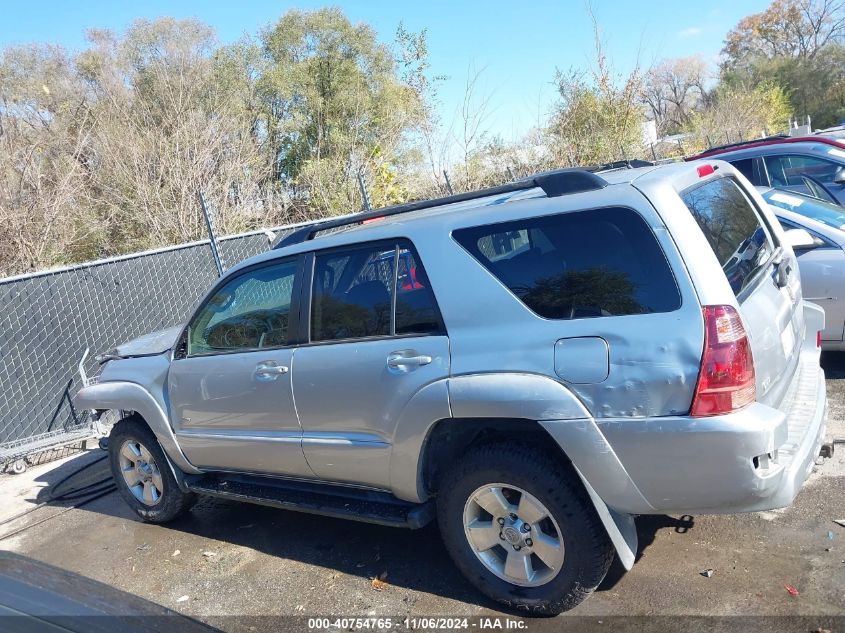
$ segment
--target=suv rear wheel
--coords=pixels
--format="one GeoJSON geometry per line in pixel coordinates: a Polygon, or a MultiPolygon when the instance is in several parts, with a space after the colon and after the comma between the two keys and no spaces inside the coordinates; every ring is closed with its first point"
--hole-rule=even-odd
{"type": "Polygon", "coordinates": [[[135,415],[120,420],[111,431],[108,444],[110,465],[115,483],[120,493],[130,506],[144,521],[158,523],[171,521],[189,510],[196,502],[196,495],[180,490],[157,439],[143,420],[135,415]]]}
{"type": "Polygon", "coordinates": [[[439,527],[447,549],[466,578],[484,594],[505,605],[543,615],[555,615],[578,605],[598,586],[606,574],[614,555],[613,547],[576,475],[534,446],[496,444],[472,449],[443,477],[437,501],[439,527]]]}

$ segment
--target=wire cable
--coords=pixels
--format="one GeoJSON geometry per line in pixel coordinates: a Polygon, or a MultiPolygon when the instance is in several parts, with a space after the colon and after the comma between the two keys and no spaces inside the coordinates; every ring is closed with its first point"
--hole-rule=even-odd
{"type": "Polygon", "coordinates": [[[0,521],[0,526],[9,524],[52,503],[66,501],[78,501],[72,505],[64,508],[58,512],[5,534],[0,535],[0,541],[20,533],[30,528],[43,523],[61,515],[73,509],[78,508],[116,490],[116,486],[111,475],[84,485],[57,494],[61,486],[84,471],[108,458],[108,453],[81,466],[50,486],[47,499],[21,512],[0,521]]]}

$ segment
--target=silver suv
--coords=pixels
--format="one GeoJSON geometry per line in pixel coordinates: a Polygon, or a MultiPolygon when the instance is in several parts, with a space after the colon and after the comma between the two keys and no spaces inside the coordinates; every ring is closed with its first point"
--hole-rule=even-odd
{"type": "Polygon", "coordinates": [[[550,615],[576,606],[600,584],[615,554],[630,569],[638,552],[634,515],[673,513],[725,513],[770,509],[791,504],[813,464],[825,431],[826,400],[819,345],[824,312],[803,300],[795,257],[770,209],[745,179],[726,162],[700,162],[597,172],[577,169],[552,172],[492,189],[397,207],[303,228],[284,238],[276,249],[235,266],[210,290],[186,325],[136,340],[105,355],[99,381],[79,391],[75,404],[82,409],[124,411],[109,438],[110,463],[121,494],[145,521],[166,522],[189,509],[198,494],[418,529],[436,516],[446,548],[470,583],[504,605],[550,615]]]}

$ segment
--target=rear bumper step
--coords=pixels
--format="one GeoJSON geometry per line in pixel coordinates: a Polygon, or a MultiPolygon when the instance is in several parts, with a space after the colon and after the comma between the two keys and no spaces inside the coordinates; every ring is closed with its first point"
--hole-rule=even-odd
{"type": "Polygon", "coordinates": [[[189,478],[186,482],[188,489],[200,494],[272,507],[389,526],[417,529],[429,523],[434,518],[434,506],[431,501],[421,504],[414,504],[399,500],[388,493],[363,489],[244,475],[216,476],[208,475],[196,478],[189,478]]]}

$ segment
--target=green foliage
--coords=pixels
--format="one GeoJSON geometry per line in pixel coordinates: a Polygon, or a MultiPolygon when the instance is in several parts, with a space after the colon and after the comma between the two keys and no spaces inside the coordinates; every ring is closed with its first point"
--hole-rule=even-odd
{"type": "Polygon", "coordinates": [[[744,17],[727,36],[723,52],[722,81],[733,87],[752,90],[763,85],[777,84],[787,89],[792,110],[799,121],[809,114],[814,127],[828,127],[840,123],[845,101],[845,3],[820,0],[775,0],[764,12],[744,17]]]}
{"type": "Polygon", "coordinates": [[[792,111],[788,96],[781,87],[773,84],[759,86],[751,90],[735,87],[727,83],[721,83],[710,96],[710,103],[708,107],[694,113],[686,130],[693,136],[693,141],[688,143],[688,151],[698,151],[727,140],[749,139],[761,136],[764,132],[771,133],[782,131],[788,128],[792,111]]]}
{"type": "Polygon", "coordinates": [[[645,121],[645,108],[639,101],[639,76],[635,73],[620,82],[615,82],[606,68],[602,67],[590,79],[579,73],[572,71],[565,73],[558,71],[557,82],[560,100],[550,128],[551,135],[555,142],[556,151],[562,162],[566,160],[579,165],[600,164],[637,156],[642,152],[643,125],[645,121]]]}
{"type": "Polygon", "coordinates": [[[594,15],[590,12],[593,21],[594,41],[596,61],[587,73],[570,69],[567,73],[557,69],[556,82],[559,98],[549,131],[553,140],[557,160],[563,163],[564,157],[573,165],[593,165],[636,157],[643,150],[643,129],[645,122],[645,107],[642,102],[643,80],[637,67],[626,76],[615,75],[604,53],[599,27],[594,15]]]}
{"type": "Polygon", "coordinates": [[[292,185],[297,195],[324,213],[342,213],[354,210],[357,197],[355,179],[359,169],[373,169],[403,153],[409,132],[421,122],[423,115],[418,86],[407,85],[399,79],[395,62],[388,48],[377,41],[375,32],[366,24],[353,25],[339,9],[323,9],[313,12],[290,11],[261,36],[265,64],[258,80],[259,90],[264,102],[268,145],[278,181],[292,185]]]}
{"type": "MultiPolygon", "coordinates": [[[[438,88],[445,78],[431,72],[426,31],[412,32],[399,23],[393,43],[382,42],[369,24],[351,22],[338,8],[288,12],[259,33],[222,47],[209,26],[197,20],[136,20],[124,33],[90,30],[86,49],[74,53],[51,45],[12,46],[0,51],[0,222],[5,230],[0,245],[0,275],[202,238],[206,232],[195,196],[201,188],[216,210],[219,230],[233,232],[355,211],[362,205],[357,175],[364,175],[374,207],[446,193],[444,169],[456,191],[498,184],[508,179],[561,166],[603,163],[626,158],[652,158],[642,136],[647,116],[655,120],[660,134],[682,131],[693,137],[682,141],[686,153],[718,142],[784,131],[791,119],[811,115],[815,127],[833,125],[845,117],[845,2],[821,0],[775,0],[766,11],[743,18],[727,36],[717,84],[703,58],[664,60],[645,73],[616,74],[603,52],[599,29],[594,20],[595,58],[588,70],[559,70],[554,78],[558,96],[552,113],[523,136],[506,142],[488,132],[490,96],[479,94],[481,71],[470,73],[454,122],[441,122],[438,88]]],[[[549,280],[547,292],[571,294],[581,280],[549,280]]],[[[619,285],[607,291],[625,294],[619,285]]]]}

